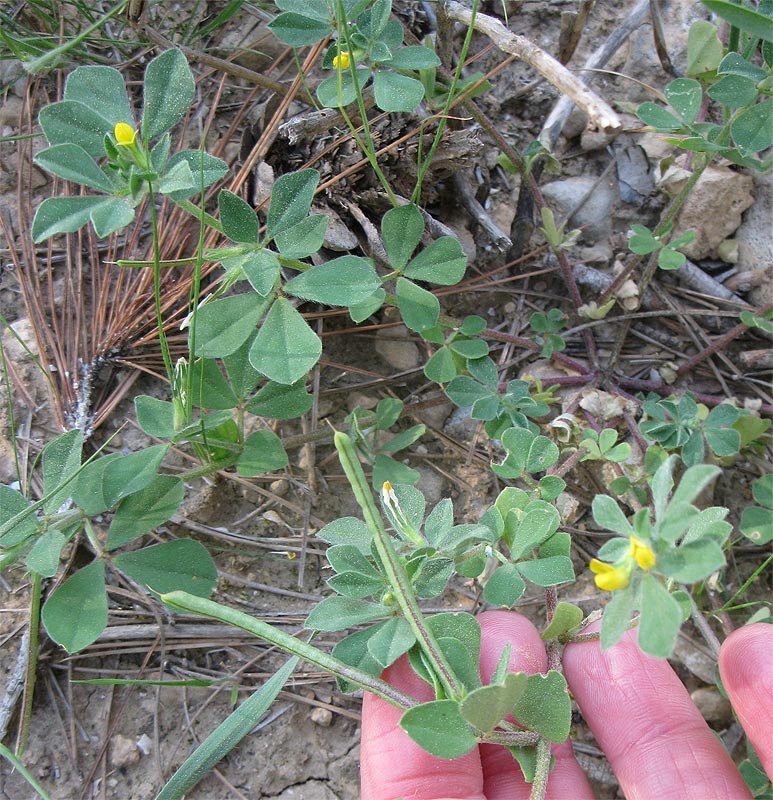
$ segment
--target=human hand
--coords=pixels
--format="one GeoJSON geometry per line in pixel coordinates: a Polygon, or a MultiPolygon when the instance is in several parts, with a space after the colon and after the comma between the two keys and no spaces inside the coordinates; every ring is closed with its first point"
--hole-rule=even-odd
{"type": "MultiPolygon", "coordinates": [[[[635,644],[635,631],[631,631],[613,647],[603,653],[597,641],[567,645],[563,658],[564,675],[583,715],[616,774],[626,798],[644,800],[738,800],[752,796],[724,748],[703,719],[668,662],[642,653],[635,644]]],[[[518,765],[504,747],[483,744],[457,759],[445,760],[427,754],[399,728],[400,710],[367,693],[363,705],[361,775],[363,800],[393,800],[399,797],[414,800],[518,800],[529,797],[530,786],[524,782],[518,765]]],[[[759,623],[736,630],[723,644],[718,660],[722,681],[739,718],[768,774],[773,776],[773,625],[759,623]]],[[[535,627],[524,616],[508,611],[487,611],[478,617],[482,628],[481,677],[488,682],[504,645],[511,644],[509,670],[541,673],[547,669],[545,648],[535,627]]],[[[556,800],[593,798],[589,782],[573,756],[570,741],[552,747],[556,762],[548,780],[547,797],[556,800]]],[[[384,672],[385,679],[421,700],[433,700],[430,687],[414,674],[404,657],[384,672]]]]}

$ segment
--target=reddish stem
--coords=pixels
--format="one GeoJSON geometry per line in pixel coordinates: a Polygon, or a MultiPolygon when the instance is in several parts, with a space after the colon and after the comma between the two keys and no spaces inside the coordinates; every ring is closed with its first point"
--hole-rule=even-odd
{"type": "MultiPolygon", "coordinates": [[[[741,322],[729,331],[716,339],[708,346],[691,357],[678,368],[677,375],[681,377],[702,361],[717,352],[746,331],[748,327],[745,323],[741,322]]],[[[773,304],[769,304],[767,307],[756,313],[760,316],[764,316],[773,308],[773,304]]]]}
{"type": "MultiPolygon", "coordinates": [[[[664,383],[633,378],[618,376],[617,381],[620,386],[640,391],[651,391],[664,396],[672,395],[676,391],[675,387],[664,383]]],[[[708,395],[690,390],[690,394],[698,401],[712,407],[728,401],[728,397],[713,395],[708,395]]],[[[762,403],[759,410],[773,417],[773,405],[762,403]]]]}

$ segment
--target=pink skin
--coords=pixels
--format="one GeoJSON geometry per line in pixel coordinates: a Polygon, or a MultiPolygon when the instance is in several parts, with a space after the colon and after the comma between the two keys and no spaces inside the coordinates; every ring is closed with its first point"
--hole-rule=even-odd
{"type": "Polygon", "coordinates": [[[758,623],[738,629],[723,643],[719,658],[719,668],[722,681],[737,715],[769,777],[773,778],[773,624],[758,623]]]}
{"type": "MultiPolygon", "coordinates": [[[[628,800],[639,798],[738,800],[751,797],[733,763],[693,705],[681,682],[665,660],[648,657],[639,651],[630,632],[614,648],[602,653],[597,642],[568,645],[563,656],[565,676],[587,722],[607,755],[628,800]]],[[[529,797],[530,787],[524,783],[517,766],[505,749],[485,744],[458,759],[440,760],[420,750],[397,725],[401,712],[368,693],[364,696],[361,768],[363,800],[456,800],[518,800],[529,797]]],[[[728,638],[719,656],[723,683],[769,775],[773,769],[773,626],[760,624],[741,629],[728,638]]],[[[487,681],[506,642],[511,644],[509,670],[534,672],[546,670],[546,655],[538,633],[530,622],[515,612],[493,611],[479,615],[482,631],[481,676],[487,681]]],[[[549,800],[593,798],[590,787],[567,741],[553,748],[557,764],[549,776],[547,796],[549,800]]],[[[419,699],[432,699],[428,685],[413,674],[405,659],[400,659],[383,676],[419,699]]]]}

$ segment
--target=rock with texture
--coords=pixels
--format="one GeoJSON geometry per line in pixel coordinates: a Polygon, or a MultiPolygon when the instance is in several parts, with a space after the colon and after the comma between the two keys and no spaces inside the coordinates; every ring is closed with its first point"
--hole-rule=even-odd
{"type": "Polygon", "coordinates": [[[773,226],[773,173],[765,175],[755,175],[754,184],[755,202],[744,215],[743,220],[735,235],[738,249],[737,267],[741,272],[764,273],[759,277],[758,284],[748,294],[748,301],[759,308],[773,302],[773,237],[771,233],[773,226]]]}
{"type": "Polygon", "coordinates": [[[609,237],[612,232],[611,210],[615,201],[614,178],[608,177],[600,181],[596,177],[578,176],[552,182],[542,187],[543,194],[557,212],[557,222],[573,211],[587,196],[582,206],[572,216],[569,222],[570,227],[582,228],[582,239],[587,242],[594,243],[609,237]]]}
{"type": "Polygon", "coordinates": [[[375,350],[391,367],[402,372],[414,369],[419,366],[420,360],[419,349],[415,343],[409,339],[410,334],[405,326],[400,325],[392,327],[379,329],[376,336],[375,350]]]}
{"type": "Polygon", "coordinates": [[[741,223],[741,214],[755,202],[751,193],[753,185],[751,177],[725,167],[713,167],[709,166],[699,179],[679,213],[675,227],[675,236],[691,229],[696,235],[695,241],[681,250],[691,259],[698,260],[715,256],[717,249],[723,241],[736,231],[741,223]]]}
{"type": "Polygon", "coordinates": [[[134,741],[130,738],[120,734],[116,734],[111,740],[110,755],[110,762],[115,767],[125,767],[136,763],[140,760],[141,754],[134,741]]]}
{"type": "Polygon", "coordinates": [[[717,687],[701,687],[691,693],[691,698],[700,712],[704,719],[710,722],[720,722],[729,723],[732,719],[732,709],[728,700],[722,696],[717,687]]]}

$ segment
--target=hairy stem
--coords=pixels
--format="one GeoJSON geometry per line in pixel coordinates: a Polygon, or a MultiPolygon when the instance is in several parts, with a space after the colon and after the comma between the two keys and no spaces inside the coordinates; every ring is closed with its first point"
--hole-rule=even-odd
{"type": "Polygon", "coordinates": [[[541,737],[537,745],[537,751],[535,771],[535,776],[529,796],[530,800],[544,800],[546,795],[548,778],[550,767],[551,754],[548,741],[541,737]]]}
{"type": "Polygon", "coordinates": [[[419,701],[382,680],[350,666],[319,649],[247,614],[220,604],[216,602],[181,591],[174,591],[160,595],[161,601],[172,608],[181,611],[198,614],[232,625],[248,632],[263,640],[324,670],[329,673],[343,678],[380,697],[395,706],[404,710],[417,705],[419,701]]]}
{"type": "Polygon", "coordinates": [[[159,343],[168,379],[174,391],[174,373],[171,359],[171,355],[165,333],[161,305],[160,278],[160,249],[158,221],[155,205],[155,195],[152,181],[148,181],[149,194],[148,201],[151,223],[153,246],[153,282],[154,302],[159,343]]]}
{"type": "Polygon", "coordinates": [[[38,637],[40,622],[40,606],[42,586],[42,578],[37,572],[31,572],[29,634],[26,641],[27,653],[25,678],[23,690],[22,708],[15,752],[18,757],[22,755],[26,747],[32,713],[32,707],[36,677],[38,646],[38,637]]]}
{"type": "Polygon", "coordinates": [[[434,636],[426,625],[404,565],[400,559],[385,529],[351,439],[347,434],[337,431],[334,435],[334,441],[342,466],[365,518],[365,522],[373,533],[377,550],[398,603],[416,638],[436,672],[446,693],[449,698],[460,698],[463,693],[463,688],[447,662],[434,636]]]}

